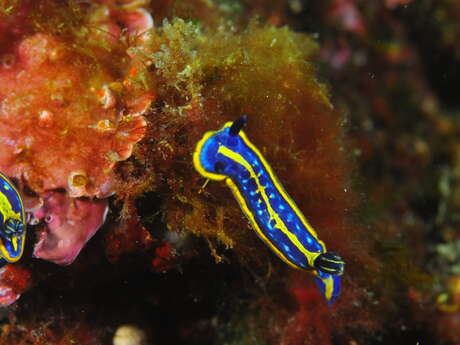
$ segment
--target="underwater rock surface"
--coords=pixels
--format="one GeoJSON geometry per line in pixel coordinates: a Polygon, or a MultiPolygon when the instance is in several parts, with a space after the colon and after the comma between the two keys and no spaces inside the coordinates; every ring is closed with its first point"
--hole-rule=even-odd
{"type": "Polygon", "coordinates": [[[358,0],[305,1],[301,0],[255,1],[37,0],[7,0],[0,3],[0,170],[18,186],[29,221],[24,258],[0,269],[0,305],[6,308],[0,331],[0,344],[110,344],[117,341],[131,341],[131,333],[118,333],[120,325],[133,325],[143,332],[137,342],[157,344],[387,344],[459,344],[460,309],[458,203],[458,117],[460,106],[453,90],[459,81],[458,5],[448,0],[366,2],[358,0]],[[206,182],[193,168],[192,157],[197,141],[208,131],[215,130],[245,114],[249,116],[245,132],[267,160],[285,188],[330,251],[339,253],[346,263],[341,296],[329,308],[309,275],[283,263],[259,240],[228,189],[219,182],[206,182]]]}

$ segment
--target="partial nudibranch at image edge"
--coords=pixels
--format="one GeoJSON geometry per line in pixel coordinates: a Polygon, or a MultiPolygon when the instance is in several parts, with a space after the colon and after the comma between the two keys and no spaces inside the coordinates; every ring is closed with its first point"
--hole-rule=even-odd
{"type": "Polygon", "coordinates": [[[7,263],[13,263],[18,261],[22,256],[24,249],[26,233],[26,218],[23,203],[20,194],[12,182],[4,175],[0,172],[0,267],[7,263]]]}
{"type": "Polygon", "coordinates": [[[195,169],[205,178],[218,181],[225,181],[232,191],[242,210],[261,239],[275,254],[292,267],[309,272],[314,275],[321,294],[325,297],[329,304],[333,303],[340,293],[340,283],[345,263],[338,255],[332,252],[327,252],[325,244],[319,239],[317,234],[297,206],[284,189],[268,163],[257,148],[251,143],[242,129],[247,121],[247,117],[243,116],[236,121],[228,122],[219,130],[207,132],[197,144],[193,158],[195,169]]]}

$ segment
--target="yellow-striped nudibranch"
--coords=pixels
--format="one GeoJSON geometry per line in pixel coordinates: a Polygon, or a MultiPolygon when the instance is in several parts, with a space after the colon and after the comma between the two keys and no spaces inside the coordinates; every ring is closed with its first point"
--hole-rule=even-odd
{"type": "Polygon", "coordinates": [[[340,280],[343,273],[345,263],[338,255],[327,251],[325,246],[294,202],[286,192],[271,168],[260,152],[249,140],[242,129],[248,117],[244,116],[235,121],[226,123],[220,130],[207,132],[198,143],[195,150],[193,160],[195,168],[203,177],[214,180],[223,181],[230,187],[240,206],[260,238],[267,245],[284,261],[293,267],[312,273],[322,294],[330,304],[337,298],[340,292],[340,280]]]}
{"type": "Polygon", "coordinates": [[[7,177],[0,173],[0,267],[7,263],[12,263],[18,261],[21,257],[23,253],[26,233],[26,221],[23,203],[19,193],[11,181],[7,177]]]}

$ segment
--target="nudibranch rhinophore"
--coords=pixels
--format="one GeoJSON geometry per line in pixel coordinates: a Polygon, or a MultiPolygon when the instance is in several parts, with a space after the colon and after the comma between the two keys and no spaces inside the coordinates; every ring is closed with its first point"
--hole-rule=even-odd
{"type": "Polygon", "coordinates": [[[19,260],[23,253],[26,234],[26,221],[23,203],[18,191],[13,184],[7,177],[0,173],[0,267],[7,263],[13,263],[19,260]]]}
{"type": "Polygon", "coordinates": [[[248,117],[244,116],[233,122],[227,122],[220,130],[207,132],[197,144],[193,158],[195,169],[204,177],[212,180],[225,181],[232,191],[244,213],[263,242],[285,262],[295,268],[307,271],[313,274],[321,293],[327,300],[329,304],[333,303],[340,293],[340,282],[345,263],[338,255],[332,252],[327,252],[325,246],[299,209],[280,183],[270,166],[260,152],[249,140],[242,129],[248,117]]]}

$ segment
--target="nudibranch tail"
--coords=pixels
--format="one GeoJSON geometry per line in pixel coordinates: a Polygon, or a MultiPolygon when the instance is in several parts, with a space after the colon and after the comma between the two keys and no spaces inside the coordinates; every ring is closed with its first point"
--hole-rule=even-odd
{"type": "Polygon", "coordinates": [[[246,115],[233,122],[227,122],[220,130],[207,132],[197,144],[193,158],[195,168],[204,178],[223,181],[230,187],[243,212],[249,220],[257,234],[268,247],[285,262],[294,267],[314,274],[321,292],[330,304],[337,298],[340,292],[340,276],[343,272],[345,262],[337,255],[331,252],[327,252],[325,244],[319,239],[317,234],[292,199],[287,193],[266,160],[258,149],[251,143],[242,129],[247,121],[246,115]]]}
{"type": "Polygon", "coordinates": [[[339,276],[328,274],[324,274],[317,272],[315,279],[317,285],[321,293],[327,301],[330,306],[336,300],[340,294],[341,282],[341,276],[339,276]]]}
{"type": "Polygon", "coordinates": [[[19,192],[11,181],[4,175],[0,173],[0,264],[8,262],[11,263],[18,261],[22,256],[24,248],[26,233],[26,224],[24,208],[19,192]]]}

